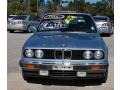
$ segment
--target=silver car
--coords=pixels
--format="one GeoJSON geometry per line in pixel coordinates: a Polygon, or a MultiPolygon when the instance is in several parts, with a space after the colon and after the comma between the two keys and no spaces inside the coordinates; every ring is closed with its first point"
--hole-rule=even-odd
{"type": "Polygon", "coordinates": [[[110,35],[113,33],[112,25],[109,17],[105,16],[94,16],[94,19],[100,33],[102,33],[110,35]]]}
{"type": "Polygon", "coordinates": [[[37,19],[40,19],[36,16],[26,15],[20,15],[13,17],[9,22],[8,20],[7,28],[9,32],[13,33],[13,32],[18,30],[21,31],[28,32],[32,32],[28,30],[28,28],[30,25],[34,25],[39,24],[39,20],[37,19]]]}

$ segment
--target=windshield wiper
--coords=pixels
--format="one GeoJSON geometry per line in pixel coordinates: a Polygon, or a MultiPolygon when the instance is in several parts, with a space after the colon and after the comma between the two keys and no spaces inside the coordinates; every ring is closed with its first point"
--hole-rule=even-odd
{"type": "Polygon", "coordinates": [[[79,30],[73,29],[63,29],[59,31],[64,32],[74,32],[78,31],[78,32],[91,33],[96,33],[98,31],[90,31],[92,30],[88,31],[87,29],[87,31],[83,29],[81,30],[80,28],[79,30]]]}

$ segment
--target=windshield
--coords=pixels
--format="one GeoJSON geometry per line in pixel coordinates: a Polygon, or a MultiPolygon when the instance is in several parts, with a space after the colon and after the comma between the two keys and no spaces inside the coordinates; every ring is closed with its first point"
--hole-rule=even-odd
{"type": "Polygon", "coordinates": [[[28,17],[26,16],[17,16],[13,17],[13,20],[24,20],[28,17]]]}
{"type": "Polygon", "coordinates": [[[107,18],[105,17],[94,17],[94,20],[97,21],[107,21],[107,18]]]}
{"type": "Polygon", "coordinates": [[[48,17],[43,20],[42,21],[38,29],[38,31],[66,31],[75,32],[73,31],[86,32],[92,33],[95,32],[93,33],[97,32],[95,25],[91,17],[87,15],[80,15],[82,16],[78,15],[80,16],[69,15],[60,17],[59,15],[59,20],[54,16],[55,19],[54,20],[52,16],[52,19],[48,19],[48,17]]]}
{"type": "Polygon", "coordinates": [[[8,18],[12,18],[16,16],[8,16],[8,18]]]}

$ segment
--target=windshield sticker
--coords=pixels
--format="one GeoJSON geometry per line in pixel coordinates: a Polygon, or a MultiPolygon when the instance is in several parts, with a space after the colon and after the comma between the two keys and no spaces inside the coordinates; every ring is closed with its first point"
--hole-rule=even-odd
{"type": "Polygon", "coordinates": [[[66,17],[63,15],[48,15],[44,16],[44,19],[64,19],[66,17]]]}
{"type": "Polygon", "coordinates": [[[66,28],[67,27],[64,21],[59,21],[56,20],[52,21],[47,21],[43,22],[40,26],[41,30],[49,30],[47,29],[51,30],[49,29],[55,29],[66,28]]]}
{"type": "Polygon", "coordinates": [[[67,16],[65,20],[66,24],[68,24],[74,19],[78,17],[74,16],[68,15],[70,16],[67,16]]]}

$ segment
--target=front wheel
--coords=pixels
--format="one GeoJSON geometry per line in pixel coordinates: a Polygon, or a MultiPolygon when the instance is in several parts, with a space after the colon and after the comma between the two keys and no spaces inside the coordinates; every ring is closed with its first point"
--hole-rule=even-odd
{"type": "Polygon", "coordinates": [[[32,77],[27,76],[25,71],[22,71],[22,75],[23,79],[27,81],[28,82],[32,80],[32,77]]]}
{"type": "Polygon", "coordinates": [[[104,77],[100,79],[99,80],[100,83],[106,83],[108,75],[108,71],[106,72],[104,77]]]}
{"type": "Polygon", "coordinates": [[[29,76],[29,74],[27,74],[27,71],[22,70],[22,75],[23,79],[29,83],[35,82],[35,81],[39,79],[36,77],[29,76]]]}
{"type": "Polygon", "coordinates": [[[28,29],[30,25],[27,27],[27,32],[30,33],[31,33],[33,32],[28,29]]]}
{"type": "Polygon", "coordinates": [[[9,30],[10,33],[14,33],[14,30],[9,30]]]}

